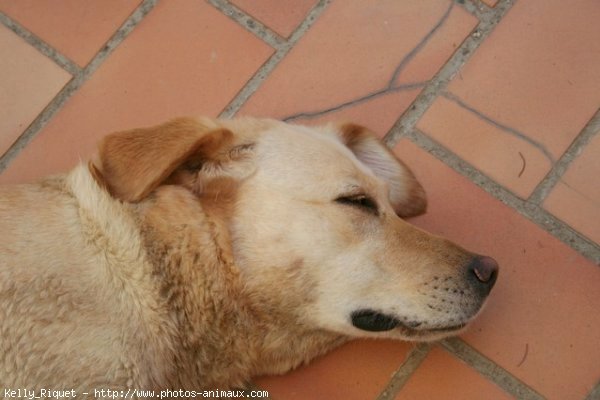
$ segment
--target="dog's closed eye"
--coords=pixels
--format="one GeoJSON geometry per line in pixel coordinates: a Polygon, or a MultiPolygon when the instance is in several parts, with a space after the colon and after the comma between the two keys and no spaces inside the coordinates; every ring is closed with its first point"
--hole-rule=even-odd
{"type": "Polygon", "coordinates": [[[379,210],[376,202],[370,197],[364,194],[353,194],[355,195],[342,196],[338,197],[335,201],[340,204],[347,205],[359,208],[365,211],[375,215],[379,215],[379,210]]]}

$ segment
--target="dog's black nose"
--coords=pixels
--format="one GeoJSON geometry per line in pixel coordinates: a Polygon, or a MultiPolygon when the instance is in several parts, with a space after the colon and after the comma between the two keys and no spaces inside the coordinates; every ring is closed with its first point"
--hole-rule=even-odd
{"type": "Polygon", "coordinates": [[[499,267],[497,262],[493,258],[485,256],[476,256],[470,263],[468,267],[469,272],[472,273],[475,278],[486,287],[488,291],[492,288],[496,281],[498,274],[499,267]]]}

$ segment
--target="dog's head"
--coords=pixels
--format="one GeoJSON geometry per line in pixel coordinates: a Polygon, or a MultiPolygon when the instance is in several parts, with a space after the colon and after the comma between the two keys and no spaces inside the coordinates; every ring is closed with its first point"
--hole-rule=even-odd
{"type": "Polygon", "coordinates": [[[100,146],[99,160],[91,169],[114,196],[129,202],[140,202],[159,186],[168,184],[184,186],[196,196],[207,212],[216,214],[227,223],[232,253],[247,287],[259,293],[268,308],[308,327],[358,337],[387,337],[417,340],[431,340],[459,332],[478,313],[496,280],[498,267],[494,259],[473,254],[444,239],[429,234],[405,222],[403,218],[424,213],[426,206],[425,192],[410,170],[366,129],[352,124],[314,128],[291,125],[271,120],[240,119],[229,121],[202,119],[179,119],[157,127],[109,135],[100,146]]]}

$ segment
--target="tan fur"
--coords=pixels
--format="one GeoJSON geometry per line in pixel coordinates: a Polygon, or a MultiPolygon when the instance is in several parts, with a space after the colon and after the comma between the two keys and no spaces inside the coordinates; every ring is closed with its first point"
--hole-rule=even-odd
{"type": "Polygon", "coordinates": [[[0,187],[0,388],[71,388],[80,391],[98,388],[125,389],[224,389],[243,385],[255,375],[285,373],[353,337],[390,337],[402,339],[431,340],[457,331],[449,326],[467,323],[478,311],[486,296],[478,296],[464,280],[463,272],[472,255],[453,244],[416,229],[399,218],[425,212],[425,193],[408,168],[363,128],[351,124],[310,129],[270,120],[241,119],[228,121],[183,118],[155,127],[115,133],[102,140],[95,162],[80,165],[67,174],[46,179],[36,184],[0,187]],[[361,307],[373,307],[392,313],[407,324],[417,317],[422,328],[401,326],[385,332],[365,332],[349,323],[351,311],[361,307]],[[341,196],[360,192],[377,202],[377,214],[335,200],[341,196]],[[447,282],[444,304],[438,301],[436,282],[447,282]]]}

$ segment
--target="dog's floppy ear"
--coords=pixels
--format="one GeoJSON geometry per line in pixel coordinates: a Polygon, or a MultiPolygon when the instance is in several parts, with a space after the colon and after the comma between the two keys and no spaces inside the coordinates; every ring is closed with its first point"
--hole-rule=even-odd
{"type": "Polygon", "coordinates": [[[211,121],[188,118],[179,118],[157,126],[113,133],[105,137],[99,145],[99,165],[93,165],[95,173],[101,175],[102,183],[106,186],[113,196],[124,201],[136,202],[141,200],[162,183],[177,169],[190,160],[199,160],[210,157],[231,144],[233,140],[233,133],[211,121]]]}
{"type": "Polygon", "coordinates": [[[401,161],[371,132],[367,128],[351,123],[340,125],[339,132],[343,142],[363,164],[370,168],[377,177],[385,181],[389,186],[389,192],[390,202],[399,217],[409,217],[422,214],[426,211],[427,203],[425,191],[410,169],[401,161]]]}

